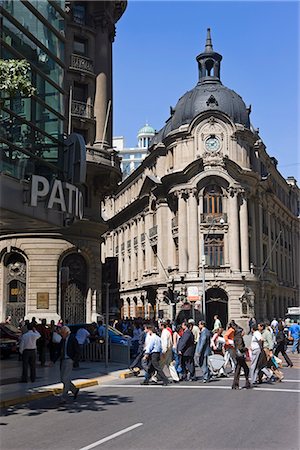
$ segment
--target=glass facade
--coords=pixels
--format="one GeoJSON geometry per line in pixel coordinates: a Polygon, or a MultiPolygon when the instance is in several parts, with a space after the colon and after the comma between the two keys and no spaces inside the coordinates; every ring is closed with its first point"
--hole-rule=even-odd
{"type": "Polygon", "coordinates": [[[36,89],[35,95],[30,98],[20,97],[8,98],[7,94],[2,92],[1,111],[2,120],[0,127],[0,147],[1,151],[0,170],[16,178],[27,179],[35,172],[50,178],[55,177],[62,169],[63,132],[64,124],[63,90],[64,72],[64,38],[61,33],[64,29],[64,19],[59,10],[65,2],[57,1],[58,10],[47,0],[33,0],[29,2],[6,0],[0,0],[0,19],[1,43],[0,58],[5,60],[14,59],[24,59],[28,61],[31,67],[30,74],[32,84],[36,89]]]}

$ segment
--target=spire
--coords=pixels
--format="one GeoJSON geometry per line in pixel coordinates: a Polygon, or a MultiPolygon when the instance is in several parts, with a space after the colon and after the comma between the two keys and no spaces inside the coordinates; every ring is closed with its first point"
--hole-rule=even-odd
{"type": "Polygon", "coordinates": [[[205,53],[211,53],[213,52],[213,48],[211,36],[211,32],[210,28],[207,28],[207,34],[205,48],[205,53]]]}
{"type": "Polygon", "coordinates": [[[198,55],[196,59],[198,63],[199,71],[199,83],[220,83],[220,63],[222,59],[222,55],[214,51],[213,48],[211,36],[211,32],[210,28],[207,28],[207,33],[205,47],[204,52],[198,55]]]}

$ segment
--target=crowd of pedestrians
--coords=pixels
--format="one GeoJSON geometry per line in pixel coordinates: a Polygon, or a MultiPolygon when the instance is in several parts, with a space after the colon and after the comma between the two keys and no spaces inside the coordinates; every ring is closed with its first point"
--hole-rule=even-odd
{"type": "MultiPolygon", "coordinates": [[[[280,369],[282,365],[281,354],[289,368],[294,366],[286,351],[288,341],[293,340],[291,353],[299,352],[300,325],[296,323],[285,323],[282,319],[258,322],[254,318],[250,318],[248,335],[233,319],[224,330],[219,317],[215,315],[212,330],[208,329],[204,320],[196,324],[192,317],[177,324],[168,320],[154,321],[138,319],[117,320],[112,325],[122,333],[130,336],[134,358],[129,368],[137,376],[142,368],[144,372],[143,386],[160,381],[165,385],[174,382],[188,381],[193,382],[200,380],[206,384],[215,378],[233,376],[232,389],[239,389],[239,380],[242,373],[246,381],[244,387],[248,389],[263,382],[270,383],[283,380],[283,374],[280,369]],[[196,369],[199,365],[203,374],[201,378],[196,377],[196,369]],[[286,334],[286,324],[289,328],[286,334]]],[[[105,327],[102,321],[78,328],[74,336],[69,327],[61,319],[57,324],[52,320],[48,326],[44,318],[38,324],[33,316],[32,321],[26,320],[19,324],[22,333],[19,350],[22,360],[22,382],[28,382],[28,369],[30,369],[30,379],[33,383],[36,378],[36,358],[38,357],[41,367],[45,366],[47,350],[49,351],[50,365],[60,360],[61,380],[64,386],[62,400],[64,402],[70,389],[76,399],[79,390],[71,383],[71,372],[74,367],[78,367],[80,359],[83,359],[83,351],[85,344],[92,342],[105,342],[105,327]]]]}
{"type": "Polygon", "coordinates": [[[233,320],[229,322],[225,331],[218,316],[214,316],[213,331],[208,330],[205,321],[200,321],[197,326],[193,319],[185,320],[180,324],[176,326],[169,321],[161,321],[158,325],[152,324],[146,324],[142,327],[138,323],[139,335],[136,350],[136,356],[129,368],[137,375],[142,368],[144,372],[143,386],[153,382],[162,381],[164,386],[171,382],[188,381],[194,382],[198,380],[195,368],[199,366],[202,372],[201,382],[206,383],[218,377],[227,377],[233,372],[232,389],[239,389],[239,381],[242,373],[245,378],[245,388],[249,389],[258,384],[265,382],[270,383],[283,381],[283,374],[281,370],[282,360],[278,357],[280,352],[289,367],[294,366],[286,352],[288,340],[293,340],[292,353],[299,350],[300,325],[296,323],[290,324],[288,335],[286,334],[284,321],[274,319],[271,324],[267,321],[257,323],[253,317],[249,323],[249,333],[245,336],[245,331],[233,320]]]}

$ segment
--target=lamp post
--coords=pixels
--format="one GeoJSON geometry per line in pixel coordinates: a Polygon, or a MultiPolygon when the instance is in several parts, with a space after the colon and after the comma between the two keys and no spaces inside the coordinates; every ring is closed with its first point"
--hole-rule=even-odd
{"type": "MultiPolygon", "coordinates": [[[[203,320],[206,321],[206,309],[205,288],[205,244],[208,240],[209,234],[213,226],[217,223],[217,219],[213,218],[208,229],[205,239],[204,240],[204,235],[203,233],[202,248],[202,255],[201,259],[202,265],[202,306],[203,320]]],[[[220,226],[221,224],[222,226],[225,222],[223,218],[222,217],[219,221],[220,226]]]]}

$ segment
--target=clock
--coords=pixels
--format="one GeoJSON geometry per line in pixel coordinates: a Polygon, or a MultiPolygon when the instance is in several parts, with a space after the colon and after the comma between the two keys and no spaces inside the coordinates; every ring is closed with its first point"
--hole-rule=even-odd
{"type": "Polygon", "coordinates": [[[205,142],[205,146],[206,150],[211,151],[218,151],[220,147],[220,142],[218,138],[214,136],[211,136],[207,138],[205,142]]]}

